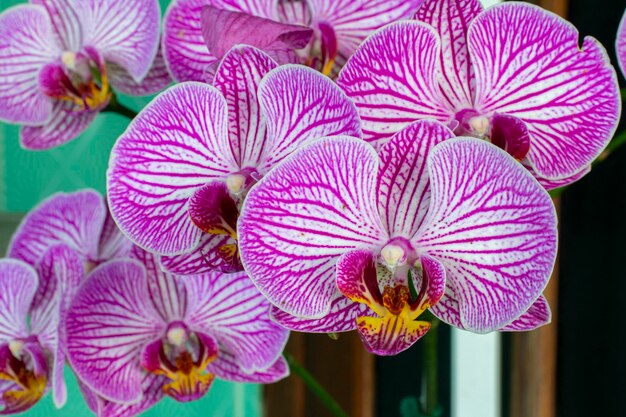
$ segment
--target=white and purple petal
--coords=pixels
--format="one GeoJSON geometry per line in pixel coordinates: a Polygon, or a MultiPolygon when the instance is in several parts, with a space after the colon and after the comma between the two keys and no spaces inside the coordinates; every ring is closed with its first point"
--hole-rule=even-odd
{"type": "Polygon", "coordinates": [[[278,360],[287,341],[289,332],[271,321],[269,315],[270,304],[255,287],[244,271],[232,274],[213,273],[186,277],[182,280],[189,296],[189,306],[185,322],[194,330],[198,330],[215,338],[220,344],[219,358],[225,350],[232,355],[235,362],[246,372],[251,373],[265,370],[278,360]]]}
{"type": "Polygon", "coordinates": [[[98,244],[104,221],[106,209],[102,197],[96,191],[88,189],[72,193],[57,193],[42,202],[23,219],[11,240],[7,253],[9,257],[20,259],[35,267],[47,249],[57,244],[64,244],[77,252],[82,258],[83,262],[92,261],[98,259],[98,244]]]}
{"type": "Polygon", "coordinates": [[[69,362],[83,383],[105,399],[118,402],[133,402],[140,401],[142,397],[142,383],[144,371],[139,367],[139,359],[144,346],[159,336],[164,329],[165,325],[147,295],[149,291],[145,269],[136,261],[111,261],[95,269],[76,295],[69,310],[66,323],[67,335],[67,351],[69,362]]]}
{"type": "MultiPolygon", "coordinates": [[[[431,186],[431,203],[427,217],[413,241],[414,246],[442,263],[446,269],[448,290],[456,296],[462,328],[480,333],[496,330],[506,325],[526,311],[541,293],[548,281],[555,262],[557,242],[556,213],[550,197],[529,172],[502,150],[482,140],[470,138],[449,139],[436,146],[430,154],[428,163],[431,186]]],[[[442,301],[446,305],[446,294],[442,301]]]]}
{"type": "Polygon", "coordinates": [[[291,65],[284,65],[270,72],[263,80],[260,87],[259,99],[262,111],[267,119],[268,138],[270,142],[266,145],[262,161],[258,169],[259,173],[264,174],[307,141],[323,137],[344,135],[360,138],[361,132],[358,114],[354,104],[329,78],[308,67],[291,65]]]}
{"type": "Polygon", "coordinates": [[[52,100],[43,93],[39,86],[39,75],[42,68],[59,57],[61,53],[53,38],[52,25],[49,17],[43,7],[32,5],[19,5],[4,11],[0,16],[0,119],[7,122],[34,125],[43,124],[49,119],[53,109],[52,100]]]}
{"type": "Polygon", "coordinates": [[[200,239],[198,246],[191,252],[180,255],[170,256],[161,256],[160,261],[162,268],[166,271],[178,275],[192,275],[215,271],[229,272],[231,269],[230,265],[220,253],[220,247],[237,245],[237,241],[228,235],[219,235],[203,233],[200,239]]]}
{"type": "Polygon", "coordinates": [[[525,313],[515,320],[501,329],[503,331],[529,331],[550,323],[551,319],[551,311],[548,302],[542,294],[531,306],[525,313]]]}
{"type": "Polygon", "coordinates": [[[410,239],[420,227],[428,210],[430,199],[430,187],[426,161],[431,149],[439,143],[454,136],[453,132],[440,123],[432,120],[414,122],[399,132],[380,148],[379,153],[381,165],[378,175],[378,182],[377,191],[379,211],[384,224],[391,237],[401,236],[410,239]]]}
{"type": "Polygon", "coordinates": [[[410,21],[391,24],[373,34],[360,46],[342,70],[337,81],[339,85],[356,104],[362,121],[364,139],[373,143],[380,144],[412,121],[430,118],[446,123],[452,120],[453,114],[440,90],[438,82],[438,73],[440,54],[440,42],[434,29],[420,22],[410,21]]]}
{"type": "Polygon", "coordinates": [[[18,260],[10,259],[0,259],[0,344],[8,343],[16,338],[24,337],[28,336],[27,318],[32,301],[36,293],[38,285],[38,277],[36,271],[30,266],[18,260]]]}
{"type": "MultiPolygon", "coordinates": [[[[229,141],[235,160],[240,167],[256,167],[260,161],[268,142],[265,117],[261,114],[258,96],[258,91],[261,80],[267,73],[278,66],[270,57],[256,48],[240,45],[231,49],[221,62],[214,79],[213,84],[225,97],[228,108],[228,117],[229,141]]],[[[256,26],[253,30],[259,30],[256,26]]]]}
{"type": "Polygon", "coordinates": [[[411,18],[424,0],[307,0],[315,23],[323,22],[329,25],[335,33],[340,54],[347,59],[370,34],[384,25],[400,20],[411,18]]]}
{"type": "Polygon", "coordinates": [[[615,44],[619,67],[621,71],[623,77],[625,76],[626,64],[626,10],[620,21],[616,38],[616,44],[615,44]]]}
{"type": "Polygon", "coordinates": [[[263,294],[275,305],[287,313],[307,318],[321,318],[329,313],[337,290],[334,278],[335,263],[341,255],[357,248],[370,248],[382,245],[387,236],[378,214],[375,199],[376,173],[379,161],[373,148],[357,138],[336,137],[319,140],[302,149],[268,173],[248,194],[238,223],[240,251],[244,267],[263,294]]]}
{"type": "Polygon", "coordinates": [[[175,255],[193,250],[198,245],[202,231],[193,224],[188,212],[189,199],[198,189],[211,180],[223,177],[238,170],[228,143],[227,124],[227,106],[224,97],[213,87],[205,84],[190,82],[173,86],[153,100],[133,121],[127,130],[118,140],[113,149],[108,172],[108,197],[111,214],[122,231],[132,240],[144,249],[166,255],[175,255]]]}
{"type": "Polygon", "coordinates": [[[522,3],[507,3],[490,8],[473,21],[468,34],[468,43],[476,75],[476,87],[475,108],[482,113],[500,112],[520,118],[528,127],[532,139],[527,159],[540,176],[555,180],[570,177],[589,165],[603,150],[610,140],[617,126],[621,109],[620,93],[615,72],[604,49],[597,40],[587,36],[579,47],[579,35],[575,27],[558,16],[533,5],[522,3]]]}
{"type": "Polygon", "coordinates": [[[135,81],[128,71],[119,65],[114,63],[107,63],[107,71],[110,82],[115,91],[132,96],[141,96],[155,94],[164,89],[173,82],[167,68],[161,49],[160,47],[157,53],[148,72],[140,82],[135,81]]]}
{"type": "Polygon", "coordinates": [[[84,34],[83,33],[83,25],[81,21],[82,17],[76,7],[76,0],[30,0],[30,3],[42,6],[46,11],[51,20],[54,33],[54,39],[63,51],[78,51],[83,45],[84,34]]]}
{"type": "Polygon", "coordinates": [[[427,0],[420,6],[414,18],[433,27],[438,34],[441,45],[439,79],[439,84],[449,108],[459,111],[473,107],[474,88],[473,81],[473,70],[467,45],[467,31],[472,20],[482,12],[483,8],[479,0],[427,0]]]}

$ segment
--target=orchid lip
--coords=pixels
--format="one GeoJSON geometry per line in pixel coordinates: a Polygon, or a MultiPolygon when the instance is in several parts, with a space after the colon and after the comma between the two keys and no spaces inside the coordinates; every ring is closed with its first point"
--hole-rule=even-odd
{"type": "Polygon", "coordinates": [[[0,346],[0,349],[6,349],[10,351],[9,355],[3,355],[3,360],[0,364],[0,380],[5,380],[14,383],[17,387],[2,393],[2,399],[5,405],[4,409],[0,410],[0,414],[9,413],[15,413],[27,410],[40,400],[44,396],[48,381],[46,359],[40,345],[36,342],[36,338],[30,337],[25,339],[12,341],[8,345],[0,346]],[[32,349],[25,349],[26,344],[31,345],[32,349]]]}

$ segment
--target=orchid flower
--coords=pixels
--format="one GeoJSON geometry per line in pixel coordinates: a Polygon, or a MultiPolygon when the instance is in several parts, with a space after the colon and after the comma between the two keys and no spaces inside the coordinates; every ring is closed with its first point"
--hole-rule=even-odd
{"type": "Polygon", "coordinates": [[[327,135],[361,136],[358,114],[353,104],[330,79],[307,67],[289,65],[280,67],[266,54],[248,45],[233,48],[224,58],[215,76],[214,86],[193,82],[181,83],[162,93],[138,115],[113,148],[108,174],[108,194],[111,212],[120,229],[139,246],[149,251],[164,255],[161,262],[168,271],[178,274],[192,274],[219,269],[230,273],[242,269],[237,248],[237,220],[240,205],[251,186],[274,166],[309,139],[327,135]]]}
{"type": "Polygon", "coordinates": [[[128,257],[133,244],[122,235],[109,213],[104,200],[97,191],[86,189],[72,193],[60,193],[54,194],[28,213],[19,225],[10,242],[7,256],[21,260],[36,268],[46,250],[56,245],[64,245],[76,253],[87,274],[96,266],[111,259],[128,257]]]}
{"type": "Polygon", "coordinates": [[[78,284],[83,274],[83,267],[75,252],[63,245],[55,245],[46,251],[36,269],[21,261],[13,259],[0,259],[0,414],[12,414],[27,410],[39,401],[51,386],[55,405],[60,408],[66,402],[67,393],[63,375],[65,356],[64,333],[60,325],[69,305],[71,289],[78,284]]]}
{"type": "Polygon", "coordinates": [[[617,34],[615,47],[618,60],[618,64],[622,74],[624,76],[626,68],[626,11],[625,11],[620,21],[617,34]]]}
{"type": "Polygon", "coordinates": [[[241,382],[274,382],[288,375],[288,368],[281,354],[288,337],[288,331],[271,321],[269,315],[269,304],[243,272],[230,275],[215,273],[180,278],[161,271],[155,256],[135,247],[132,259],[111,261],[96,268],[76,295],[69,310],[66,323],[68,355],[70,363],[91,396],[87,396],[88,403],[102,415],[132,416],[150,407],[166,395],[178,401],[194,401],[205,395],[215,378],[241,382]]]}
{"type": "Polygon", "coordinates": [[[423,0],[233,0],[175,0],[170,6],[164,18],[164,37],[162,43],[166,61],[173,77],[179,81],[210,81],[224,53],[239,43],[254,46],[266,52],[281,64],[299,62],[298,54],[311,66],[329,75],[335,67],[335,61],[344,62],[367,36],[379,27],[394,21],[411,17],[423,0]]]}
{"type": "Polygon", "coordinates": [[[21,145],[27,149],[40,150],[55,147],[74,139],[89,126],[99,112],[107,106],[112,96],[112,88],[134,95],[153,93],[169,84],[170,79],[161,56],[155,60],[159,43],[159,27],[160,13],[158,0],[134,0],[130,1],[110,0],[32,0],[31,4],[12,7],[0,14],[0,120],[23,125],[21,132],[21,145]]]}
{"type": "Polygon", "coordinates": [[[363,123],[364,139],[379,146],[411,121],[432,118],[447,124],[456,134],[483,138],[504,149],[526,166],[549,189],[569,184],[588,173],[591,163],[607,145],[616,129],[621,109],[620,95],[615,72],[602,46],[593,38],[587,37],[579,48],[577,30],[568,22],[536,6],[520,2],[502,3],[483,11],[478,0],[426,0],[417,13],[416,20],[391,24],[367,39],[347,63],[337,82],[356,103],[363,123]]]}
{"type": "Polygon", "coordinates": [[[298,151],[267,174],[248,194],[239,221],[241,259],[246,270],[261,292],[275,305],[274,318],[289,329],[310,332],[339,332],[357,329],[369,351],[385,356],[402,352],[428,331],[430,323],[416,320],[425,309],[453,326],[479,333],[502,329],[519,330],[534,328],[549,321],[549,310],[541,293],[550,276],[556,258],[556,212],[548,194],[528,172],[504,151],[482,140],[471,138],[453,138],[453,132],[436,121],[419,121],[409,125],[381,146],[378,154],[368,142],[345,136],[321,139],[298,151]]]}

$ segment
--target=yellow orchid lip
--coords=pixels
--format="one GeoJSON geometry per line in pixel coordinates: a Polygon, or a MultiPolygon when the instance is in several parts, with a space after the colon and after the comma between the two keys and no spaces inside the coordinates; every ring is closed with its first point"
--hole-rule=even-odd
{"type": "Polygon", "coordinates": [[[47,377],[45,373],[36,375],[34,370],[29,368],[22,358],[14,353],[11,348],[11,356],[4,368],[0,369],[0,379],[14,383],[14,387],[2,393],[2,400],[5,404],[4,413],[15,413],[27,410],[39,401],[43,396],[46,390],[47,384],[47,377]]]}
{"type": "Polygon", "coordinates": [[[207,366],[218,356],[213,355],[206,358],[198,364],[195,363],[192,356],[189,352],[182,352],[175,360],[175,366],[176,370],[172,370],[165,368],[154,373],[162,374],[172,381],[163,387],[164,392],[178,401],[185,402],[197,400],[206,394],[215,378],[213,374],[206,371],[207,366]]]}

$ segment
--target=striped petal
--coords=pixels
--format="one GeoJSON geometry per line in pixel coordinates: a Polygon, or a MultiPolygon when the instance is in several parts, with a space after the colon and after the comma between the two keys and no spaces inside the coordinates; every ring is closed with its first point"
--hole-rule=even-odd
{"type": "Polygon", "coordinates": [[[312,14],[316,22],[324,22],[330,25],[335,32],[337,38],[339,53],[348,58],[371,33],[383,26],[396,21],[411,18],[415,13],[423,0],[308,0],[312,14]]]}
{"type": "Polygon", "coordinates": [[[0,120],[12,123],[29,124],[43,124],[49,119],[52,112],[52,100],[43,93],[39,86],[39,73],[44,66],[59,57],[61,52],[53,40],[52,25],[46,11],[41,7],[29,5],[21,5],[5,10],[0,16],[0,120]]]}
{"type": "Polygon", "coordinates": [[[625,76],[626,72],[626,10],[621,19],[618,29],[616,40],[616,50],[618,61],[619,66],[623,77],[625,76]]]}
{"type": "Polygon", "coordinates": [[[200,17],[203,7],[209,4],[211,0],[173,0],[165,13],[163,28],[162,48],[166,63],[172,77],[177,81],[205,81],[205,73],[213,63],[217,62],[217,57],[213,56],[208,50],[202,35],[201,21],[200,17]]]}
{"type": "Polygon", "coordinates": [[[278,20],[278,6],[279,0],[210,0],[210,5],[215,8],[224,9],[248,14],[272,20],[278,20]]]}
{"type": "Polygon", "coordinates": [[[356,329],[356,318],[373,314],[368,306],[360,303],[356,303],[349,299],[337,291],[331,303],[330,312],[324,317],[317,319],[308,319],[294,316],[287,313],[274,306],[271,308],[271,318],[280,325],[290,330],[309,333],[332,333],[352,331],[356,329]]]}
{"type": "Polygon", "coordinates": [[[227,141],[226,101],[216,89],[205,84],[195,83],[183,83],[170,88],[155,99],[137,116],[113,148],[108,174],[108,195],[111,212],[121,230],[138,245],[150,251],[168,255],[174,255],[190,251],[197,246],[202,232],[193,223],[188,213],[189,198],[208,181],[238,171],[227,141]]]}
{"type": "Polygon", "coordinates": [[[105,206],[101,196],[96,191],[87,189],[73,193],[57,193],[45,200],[27,214],[20,224],[11,241],[7,253],[9,257],[20,259],[35,267],[47,249],[58,244],[66,245],[80,255],[83,262],[98,260],[98,244],[105,217],[105,206]]]}
{"type": "MultiPolygon", "coordinates": [[[[480,333],[496,330],[508,324],[527,310],[541,293],[548,281],[555,262],[557,234],[555,209],[549,196],[527,170],[502,150],[482,140],[469,138],[459,138],[445,141],[434,148],[429,158],[429,172],[431,183],[431,205],[424,223],[414,239],[413,245],[442,263],[446,269],[448,290],[457,297],[460,318],[463,328],[480,333]]],[[[447,303],[445,294],[441,303],[447,303]]]]}
{"type": "Polygon", "coordinates": [[[213,273],[186,277],[183,281],[189,296],[189,307],[186,321],[193,330],[200,331],[214,337],[220,344],[219,358],[224,350],[232,355],[235,362],[247,373],[262,371],[274,364],[281,354],[288,337],[289,332],[271,321],[269,315],[270,304],[257,290],[245,272],[230,274],[213,273]]]}
{"type": "Polygon", "coordinates": [[[490,8],[473,21],[468,36],[469,49],[473,60],[476,74],[476,92],[475,107],[482,113],[498,112],[517,117],[527,124],[531,137],[528,160],[538,174],[549,179],[560,179],[574,175],[590,164],[604,149],[615,131],[620,113],[620,94],[615,72],[604,49],[594,38],[586,37],[580,48],[578,31],[570,23],[536,6],[522,3],[510,3],[490,8]]]}
{"type": "Polygon", "coordinates": [[[0,259],[0,344],[8,343],[16,338],[28,336],[27,319],[31,303],[37,290],[38,284],[38,277],[34,269],[28,265],[18,260],[8,259],[0,259]]]}
{"type": "Polygon", "coordinates": [[[76,138],[86,130],[98,114],[98,112],[89,110],[81,111],[77,111],[74,104],[66,101],[54,101],[50,116],[44,124],[35,126],[23,126],[20,132],[20,143],[22,147],[28,150],[45,150],[60,146],[76,138]]]}
{"type": "Polygon", "coordinates": [[[147,296],[149,290],[144,268],[138,263],[131,261],[112,261],[95,269],[85,283],[79,290],[71,305],[66,322],[68,358],[74,370],[83,383],[107,400],[130,403],[140,401],[142,397],[143,370],[139,367],[139,358],[143,347],[152,340],[159,336],[165,325],[147,296]]]}
{"type": "Polygon", "coordinates": [[[289,368],[286,362],[282,357],[278,358],[274,364],[266,369],[250,373],[243,370],[232,355],[228,353],[220,353],[219,357],[207,366],[207,371],[215,374],[218,378],[229,381],[238,382],[244,382],[261,383],[266,384],[276,382],[289,376],[289,368]]]}
{"type": "Polygon", "coordinates": [[[52,22],[52,27],[54,31],[54,37],[63,51],[78,51],[83,45],[84,36],[80,13],[76,6],[76,0],[30,0],[30,4],[40,5],[45,9],[52,22]]]}
{"type": "Polygon", "coordinates": [[[151,67],[146,75],[140,82],[136,82],[126,69],[119,65],[114,63],[107,63],[107,68],[108,74],[111,84],[115,90],[126,95],[137,96],[151,95],[159,92],[171,84],[172,80],[167,69],[161,49],[160,47],[151,67]]]}
{"type": "Polygon", "coordinates": [[[52,371],[52,380],[53,400],[57,408],[63,407],[67,399],[67,390],[64,378],[65,354],[66,349],[65,320],[71,301],[82,280],[84,273],[83,265],[79,256],[75,251],[64,245],[56,245],[46,251],[37,268],[40,281],[38,290],[32,305],[30,320],[32,333],[37,335],[40,342],[53,354],[52,371]]]}
{"type": "Polygon", "coordinates": [[[415,19],[433,27],[439,35],[441,46],[440,61],[439,84],[449,108],[459,111],[473,107],[474,88],[473,83],[474,75],[467,45],[467,32],[471,21],[482,12],[483,8],[479,0],[426,0],[418,10],[415,19]]]}
{"type": "Polygon", "coordinates": [[[270,70],[278,66],[269,56],[257,49],[246,46],[235,46],[223,59],[215,76],[213,84],[226,98],[228,109],[228,121],[230,144],[235,160],[240,167],[254,167],[258,165],[268,140],[266,132],[266,124],[265,119],[261,114],[259,106],[258,91],[261,80],[270,70]]]}
{"type": "Polygon", "coordinates": [[[290,314],[307,318],[321,318],[329,313],[337,290],[334,281],[335,263],[342,254],[360,247],[368,248],[383,244],[386,235],[378,215],[375,198],[375,173],[378,168],[378,158],[373,148],[356,138],[336,137],[317,141],[299,151],[267,174],[248,194],[238,223],[240,250],[244,267],[263,294],[277,307],[290,314]]]}
{"type": "Polygon", "coordinates": [[[105,219],[100,236],[98,247],[98,261],[101,262],[118,258],[128,258],[133,247],[134,246],[131,241],[122,234],[109,212],[108,207],[106,207],[106,214],[105,219]]]}
{"type": "MultiPolygon", "coordinates": [[[[199,245],[191,252],[185,254],[173,256],[161,256],[161,265],[164,270],[177,275],[192,275],[215,271],[229,272],[233,272],[234,265],[228,262],[228,259],[221,255],[219,248],[237,246],[237,241],[228,235],[216,235],[204,233],[201,237],[199,245]]],[[[239,263],[238,268],[242,267],[239,263]]]]}
{"type": "Polygon", "coordinates": [[[548,302],[542,294],[521,317],[516,319],[511,323],[501,329],[504,331],[529,331],[550,323],[551,319],[551,311],[548,302]]]}
{"type": "Polygon", "coordinates": [[[160,21],[160,8],[158,0],[129,0],[122,2],[115,0],[73,0],[74,6],[80,18],[84,31],[84,45],[95,47],[107,62],[115,63],[125,69],[131,76],[135,82],[140,82],[148,72],[156,55],[159,43],[160,21]]]}
{"type": "MultiPolygon", "coordinates": [[[[221,58],[234,46],[244,44],[266,51],[285,52],[303,48],[307,45],[313,34],[313,30],[307,27],[287,24],[245,13],[238,12],[207,6],[202,11],[202,33],[208,49],[212,55],[221,58]]],[[[292,62],[288,60],[279,63],[292,62]]],[[[289,56],[288,52],[282,55],[289,56]]]]}
{"type": "Polygon", "coordinates": [[[262,111],[267,119],[268,137],[272,141],[265,146],[265,153],[258,170],[262,175],[307,141],[327,136],[343,135],[357,137],[361,137],[359,117],[353,103],[330,79],[312,69],[303,66],[285,65],[269,73],[261,83],[259,98],[262,111]]]}
{"type": "Polygon", "coordinates": [[[381,169],[378,175],[378,203],[383,222],[391,237],[400,236],[410,238],[415,234],[421,225],[428,210],[430,199],[430,189],[426,163],[426,159],[431,149],[439,143],[455,136],[450,130],[440,123],[433,121],[418,121],[407,126],[380,148],[381,169]]]}
{"type": "Polygon", "coordinates": [[[163,271],[160,267],[157,256],[145,251],[140,248],[135,246],[132,251],[132,258],[140,262],[144,267],[147,274],[148,294],[154,306],[164,322],[169,322],[177,320],[183,320],[187,310],[187,294],[183,286],[176,277],[163,271]]]}
{"type": "Polygon", "coordinates": [[[413,21],[393,23],[375,33],[365,41],[348,61],[340,74],[337,82],[350,98],[354,100],[362,120],[364,138],[369,142],[380,144],[412,121],[430,118],[444,122],[449,122],[453,115],[440,90],[438,82],[438,74],[440,51],[439,39],[434,29],[422,23],[413,21]]]}

